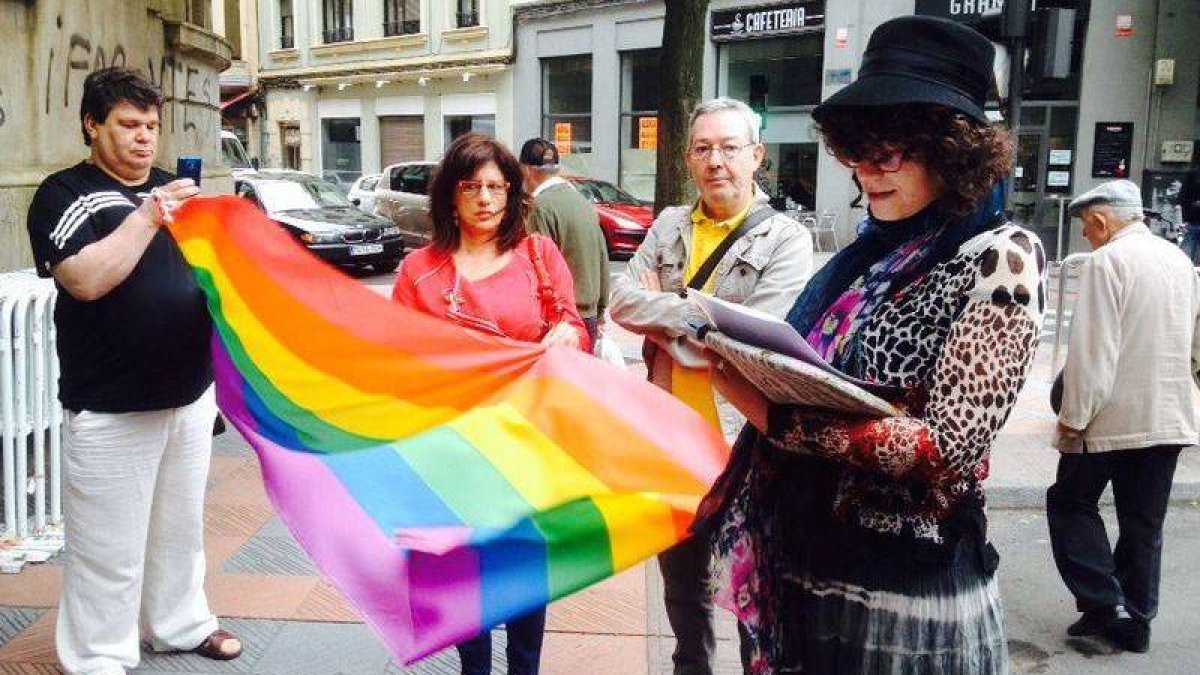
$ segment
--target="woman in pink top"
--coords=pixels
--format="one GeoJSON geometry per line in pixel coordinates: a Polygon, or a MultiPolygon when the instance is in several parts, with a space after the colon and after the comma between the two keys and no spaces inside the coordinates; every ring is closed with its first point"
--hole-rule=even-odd
{"type": "MultiPolygon", "coordinates": [[[[430,203],[433,226],[433,243],[406,256],[398,274],[392,297],[402,304],[483,332],[523,341],[590,350],[590,340],[575,306],[572,278],[563,257],[553,241],[541,235],[527,235],[524,223],[529,206],[518,161],[499,141],[476,133],[459,137],[448,150],[432,181],[430,203]]],[[[537,675],[545,618],[544,608],[506,624],[508,675],[537,675]]],[[[485,633],[458,646],[463,675],[489,675],[491,670],[491,637],[485,633]]]]}
{"type": "Polygon", "coordinates": [[[487,332],[529,342],[590,349],[588,336],[575,306],[572,277],[559,250],[550,238],[526,233],[525,221],[529,206],[518,161],[501,143],[485,135],[465,134],[452,143],[432,181],[430,196],[433,236],[431,244],[406,256],[398,274],[392,297],[401,304],[487,332]],[[539,256],[545,280],[539,283],[539,256]]]}

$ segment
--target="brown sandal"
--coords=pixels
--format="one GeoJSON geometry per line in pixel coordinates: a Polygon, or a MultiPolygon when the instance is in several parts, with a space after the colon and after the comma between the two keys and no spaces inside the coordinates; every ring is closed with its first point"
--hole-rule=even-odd
{"type": "Polygon", "coordinates": [[[237,636],[224,629],[218,629],[212,633],[198,646],[191,651],[196,654],[214,660],[225,661],[238,658],[242,652],[242,642],[237,636]],[[230,640],[238,642],[238,649],[233,652],[227,652],[223,649],[230,640]]]}

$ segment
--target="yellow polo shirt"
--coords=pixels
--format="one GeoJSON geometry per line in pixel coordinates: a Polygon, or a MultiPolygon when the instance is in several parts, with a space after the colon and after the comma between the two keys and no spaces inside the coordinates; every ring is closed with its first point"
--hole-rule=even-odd
{"type": "MultiPolygon", "coordinates": [[[[689,282],[708,258],[726,238],[745,220],[754,201],[732,218],[722,221],[716,221],[706,215],[698,202],[691,214],[692,226],[692,246],[685,274],[685,284],[689,282]]],[[[715,403],[710,373],[707,369],[689,369],[672,362],[672,394],[691,407],[720,429],[720,422],[715,403]]],[[[716,283],[716,275],[710,275],[702,290],[707,293],[712,293],[716,283]]]]}

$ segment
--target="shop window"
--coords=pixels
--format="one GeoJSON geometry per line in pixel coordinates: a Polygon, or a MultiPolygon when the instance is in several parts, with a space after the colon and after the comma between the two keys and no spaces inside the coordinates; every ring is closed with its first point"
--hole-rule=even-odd
{"type": "Polygon", "coordinates": [[[621,187],[640,199],[653,199],[656,169],[658,121],[657,110],[660,75],[660,49],[626,52],[621,55],[621,144],[619,182],[621,187]]]}
{"type": "Polygon", "coordinates": [[[457,0],[456,23],[457,27],[462,28],[476,26],[480,25],[479,4],[478,0],[457,0]]]}
{"type": "Polygon", "coordinates": [[[301,168],[301,136],[299,126],[290,124],[285,124],[280,126],[282,146],[281,151],[283,168],[298,170],[301,168]]]}
{"type": "Polygon", "coordinates": [[[280,27],[280,49],[289,49],[294,48],[294,35],[295,37],[293,0],[280,0],[279,5],[280,27]]]}
{"type": "Polygon", "coordinates": [[[728,96],[744,101],[759,110],[815,105],[820,102],[822,81],[822,32],[778,39],[765,39],[732,43],[722,49],[725,53],[728,70],[728,96]]]}
{"type": "Polygon", "coordinates": [[[333,43],[350,41],[354,40],[353,21],[353,0],[323,0],[323,43],[333,43]]]}
{"type": "Polygon", "coordinates": [[[495,115],[488,115],[457,115],[445,117],[445,140],[447,148],[457,137],[467,133],[478,133],[495,137],[495,115]]]}
{"type": "Polygon", "coordinates": [[[336,176],[339,181],[361,172],[360,120],[356,118],[327,118],[322,120],[322,163],[323,175],[336,176]]]}
{"type": "Polygon", "coordinates": [[[392,36],[420,33],[420,0],[384,0],[384,36],[392,36]]]}
{"type": "Polygon", "coordinates": [[[542,123],[543,137],[554,142],[559,150],[561,163],[571,170],[581,173],[588,173],[586,155],[592,153],[592,60],[590,55],[551,58],[542,60],[542,102],[543,108],[542,123]]]}

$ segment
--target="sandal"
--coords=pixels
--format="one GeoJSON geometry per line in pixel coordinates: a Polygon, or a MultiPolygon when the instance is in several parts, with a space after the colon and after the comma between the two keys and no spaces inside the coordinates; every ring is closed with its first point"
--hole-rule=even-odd
{"type": "Polygon", "coordinates": [[[235,659],[242,654],[242,642],[237,636],[224,629],[217,629],[212,633],[198,646],[191,652],[207,658],[222,661],[235,659]],[[230,641],[238,643],[236,651],[229,652],[224,649],[230,641]]]}

